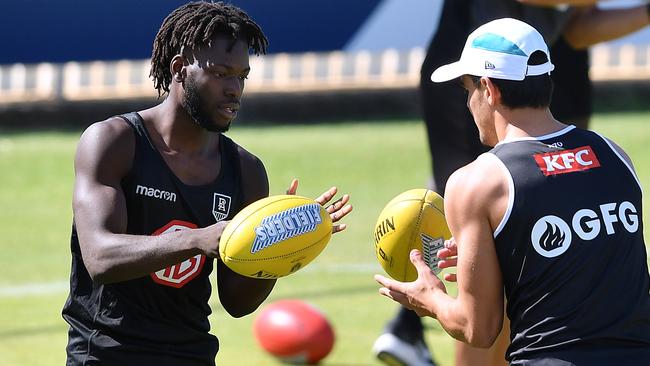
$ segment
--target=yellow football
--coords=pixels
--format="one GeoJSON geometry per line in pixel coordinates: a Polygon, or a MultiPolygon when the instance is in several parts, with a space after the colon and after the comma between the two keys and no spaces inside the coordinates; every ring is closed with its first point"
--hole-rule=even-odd
{"type": "Polygon", "coordinates": [[[278,195],[265,198],[252,203],[240,211],[225,228],[219,243],[219,253],[222,261],[235,272],[253,278],[272,279],[289,275],[304,267],[320,254],[327,244],[332,234],[332,222],[330,216],[320,204],[311,199],[294,195],[278,195]]]}
{"type": "Polygon", "coordinates": [[[410,261],[409,254],[412,249],[419,249],[423,254],[424,259],[428,266],[437,274],[439,273],[437,251],[444,247],[444,240],[449,239],[451,235],[445,219],[443,198],[435,192],[425,189],[412,189],[398,195],[387,204],[380,214],[374,232],[374,238],[376,255],[379,262],[386,272],[393,278],[400,281],[414,281],[417,277],[417,272],[414,266],[410,261]]]}

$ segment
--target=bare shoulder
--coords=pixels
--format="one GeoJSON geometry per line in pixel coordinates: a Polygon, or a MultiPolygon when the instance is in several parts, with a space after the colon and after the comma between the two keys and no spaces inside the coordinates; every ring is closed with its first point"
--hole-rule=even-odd
{"type": "Polygon", "coordinates": [[[257,200],[269,196],[269,184],[266,169],[262,161],[256,156],[241,146],[236,144],[239,161],[241,169],[242,182],[242,186],[245,204],[251,203],[257,200]]]}
{"type": "Polygon", "coordinates": [[[133,131],[127,122],[118,117],[112,117],[106,120],[94,123],[87,128],[80,137],[75,158],[75,168],[77,172],[82,171],[89,173],[100,174],[104,171],[106,174],[115,173],[124,173],[130,167],[134,151],[135,139],[133,131]]]}
{"type": "Polygon", "coordinates": [[[495,155],[486,152],[480,156],[473,162],[457,170],[449,179],[446,187],[445,202],[445,213],[451,222],[462,223],[473,218],[482,217],[487,218],[491,226],[496,227],[501,219],[507,207],[509,194],[509,180],[505,167],[495,155]]]}
{"type": "Polygon", "coordinates": [[[109,147],[115,144],[121,144],[133,142],[134,138],[132,130],[129,126],[126,121],[118,117],[112,117],[105,120],[94,123],[87,127],[80,138],[79,145],[81,146],[92,145],[90,146],[101,145],[109,147]]]}
{"type": "Polygon", "coordinates": [[[502,164],[497,157],[489,153],[484,153],[471,163],[459,169],[450,176],[446,188],[447,196],[452,195],[457,199],[463,199],[490,198],[504,192],[504,188],[507,189],[507,177],[502,164]]]}

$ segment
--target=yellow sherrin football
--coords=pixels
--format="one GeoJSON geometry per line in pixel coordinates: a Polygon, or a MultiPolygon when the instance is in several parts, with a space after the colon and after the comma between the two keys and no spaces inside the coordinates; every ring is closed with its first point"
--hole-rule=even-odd
{"type": "Polygon", "coordinates": [[[304,267],[320,254],[327,244],[332,234],[332,222],[330,216],[321,205],[312,199],[294,195],[276,195],[259,200],[246,207],[237,214],[225,228],[220,240],[219,247],[220,258],[228,267],[237,273],[253,278],[272,279],[289,275],[304,267]]]}
{"type": "Polygon", "coordinates": [[[389,202],[380,214],[374,232],[374,238],[376,255],[379,262],[386,272],[393,278],[400,281],[414,281],[417,277],[417,272],[409,258],[409,254],[412,249],[419,249],[423,254],[424,259],[428,266],[437,274],[439,273],[437,251],[444,247],[444,240],[449,239],[451,235],[445,219],[443,198],[435,192],[425,189],[412,189],[398,195],[389,202]]]}

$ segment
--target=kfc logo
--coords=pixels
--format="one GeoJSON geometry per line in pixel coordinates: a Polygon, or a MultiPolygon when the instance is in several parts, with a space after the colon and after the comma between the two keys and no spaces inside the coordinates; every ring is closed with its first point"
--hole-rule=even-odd
{"type": "MultiPolygon", "coordinates": [[[[159,284],[176,288],[180,288],[200,274],[205,261],[205,256],[199,254],[188,259],[182,262],[150,274],[153,281],[159,284]]],[[[198,228],[195,224],[179,220],[173,220],[161,228],[155,231],[152,235],[160,235],[177,231],[198,228]]]]}
{"type": "Polygon", "coordinates": [[[582,171],[594,168],[600,167],[600,164],[594,152],[589,145],[573,149],[537,154],[533,156],[543,174],[546,176],[582,171]]]}

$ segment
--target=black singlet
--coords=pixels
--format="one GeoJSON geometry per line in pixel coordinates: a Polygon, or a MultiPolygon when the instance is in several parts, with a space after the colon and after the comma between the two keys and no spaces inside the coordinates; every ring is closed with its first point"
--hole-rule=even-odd
{"type": "MultiPolygon", "coordinates": [[[[212,312],[208,302],[212,289],[209,277],[213,268],[213,259],[198,255],[176,265],[137,279],[104,285],[93,283],[84,265],[74,223],[71,238],[72,263],[69,297],[63,309],[63,317],[70,325],[67,352],[67,365],[213,365],[218,348],[218,339],[209,333],[208,315],[212,312]]],[[[208,226],[218,221],[229,219],[241,209],[242,201],[240,166],[235,143],[220,134],[221,172],[214,182],[199,186],[190,186],[181,182],[168,167],[150,139],[141,117],[135,112],[120,117],[129,122],[135,135],[135,151],[131,169],[120,184],[126,199],[128,219],[127,234],[159,235],[167,232],[208,226]]]]}
{"type": "Polygon", "coordinates": [[[495,232],[496,250],[503,275],[507,304],[507,314],[511,321],[511,343],[506,356],[513,364],[536,365],[631,365],[650,364],[650,284],[643,233],[641,190],[638,179],[628,164],[606,139],[595,133],[570,126],[556,133],[532,139],[520,139],[498,144],[491,152],[501,161],[510,181],[510,202],[505,217],[495,232]]]}

